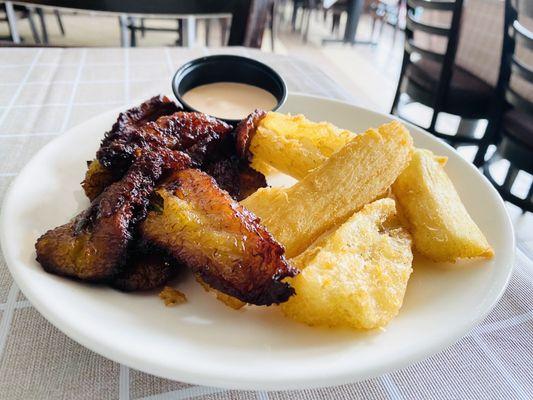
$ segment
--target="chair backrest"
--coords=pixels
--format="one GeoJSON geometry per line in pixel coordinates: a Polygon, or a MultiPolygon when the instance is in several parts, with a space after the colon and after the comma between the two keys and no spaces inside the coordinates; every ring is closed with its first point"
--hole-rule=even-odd
{"type": "Polygon", "coordinates": [[[460,26],[463,4],[463,0],[407,0],[407,16],[405,32],[406,36],[404,48],[404,63],[410,62],[412,56],[416,54],[419,57],[438,62],[442,65],[439,80],[434,99],[434,109],[438,109],[443,103],[448,91],[452,74],[458,42],[460,26]],[[446,47],[444,53],[439,53],[435,51],[423,48],[415,43],[415,32],[422,32],[428,35],[434,35],[446,39],[446,47]],[[423,22],[419,16],[425,11],[451,14],[451,21],[449,25],[434,24],[427,22],[423,22]]]}
{"type": "Polygon", "coordinates": [[[498,91],[509,105],[517,109],[533,115],[533,100],[531,96],[527,96],[525,86],[528,85],[531,93],[533,89],[533,40],[533,26],[529,30],[522,21],[529,20],[533,25],[533,1],[529,0],[506,0],[505,11],[504,38],[498,91]],[[514,81],[521,82],[522,90],[518,89],[517,85],[513,85],[514,81]],[[523,57],[529,53],[530,57],[523,57]]]}

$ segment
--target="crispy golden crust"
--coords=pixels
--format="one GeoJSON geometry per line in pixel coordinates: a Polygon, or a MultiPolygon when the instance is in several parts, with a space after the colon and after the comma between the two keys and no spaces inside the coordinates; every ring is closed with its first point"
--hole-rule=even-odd
{"type": "Polygon", "coordinates": [[[170,115],[176,112],[180,109],[176,104],[165,96],[155,96],[140,105],[119,114],[117,120],[110,131],[106,133],[101,145],[97,153],[97,157],[101,163],[106,168],[112,168],[116,170],[120,169],[124,171],[128,168],[132,161],[137,147],[132,144],[128,146],[132,133],[133,134],[148,123],[155,121],[162,116],[170,115]]]}
{"type": "MultiPolygon", "coordinates": [[[[107,147],[111,143],[115,141],[120,137],[128,135],[128,131],[136,130],[140,128],[150,121],[156,121],[159,117],[172,114],[176,112],[180,109],[176,104],[165,96],[155,96],[140,105],[119,114],[117,120],[110,131],[107,132],[101,146],[103,148],[107,147]]],[[[121,178],[125,170],[130,164],[112,168],[107,168],[96,159],[88,163],[88,169],[82,185],[87,196],[92,201],[108,186],[121,178]]]]}
{"type": "Polygon", "coordinates": [[[248,135],[264,112],[256,111],[238,125],[235,131],[226,123],[201,113],[178,112],[171,115],[167,115],[173,108],[159,98],[152,98],[138,107],[120,114],[118,119],[111,131],[107,133],[97,154],[97,159],[89,163],[85,179],[82,184],[87,196],[92,200],[97,196],[110,184],[120,178],[139,152],[149,150],[156,151],[160,148],[168,148],[182,151],[189,154],[198,167],[213,176],[221,188],[228,191],[233,198],[241,200],[261,187],[266,186],[266,180],[262,174],[249,168],[248,163],[238,156],[237,136],[242,138],[248,135]]]}
{"type": "Polygon", "coordinates": [[[216,143],[231,132],[232,127],[224,122],[201,113],[189,112],[177,112],[169,116],[162,116],[154,122],[148,122],[140,128],[126,130],[120,136],[106,137],[97,153],[97,158],[105,168],[123,170],[131,164],[140,150],[150,150],[157,151],[162,148],[185,151],[197,163],[201,163],[208,152],[212,143],[216,143]]]}
{"type": "Polygon", "coordinates": [[[105,188],[121,177],[115,177],[112,171],[103,167],[97,159],[88,162],[88,168],[86,172],[85,178],[82,182],[82,186],[87,197],[92,201],[102,193],[105,188]]]}
{"type": "Polygon", "coordinates": [[[228,194],[220,189],[212,178],[199,170],[187,169],[175,173],[157,190],[160,200],[161,209],[157,211],[150,211],[145,221],[140,224],[140,233],[146,241],[166,251],[182,263],[188,266],[205,282],[215,289],[249,303],[260,305],[267,305],[286,301],[294,292],[292,288],[281,280],[288,276],[293,276],[298,272],[285,260],[283,247],[277,243],[254,215],[234,201],[228,194]]]}
{"type": "Polygon", "coordinates": [[[271,191],[263,188],[240,203],[261,218],[261,222],[285,248],[287,257],[293,258],[302,252],[326,231],[343,222],[356,211],[385,192],[407,165],[411,157],[412,139],[406,128],[398,122],[394,121],[356,136],[353,140],[329,158],[326,162],[288,189],[271,191]],[[268,197],[264,199],[266,192],[268,197]]]}
{"type": "Polygon", "coordinates": [[[232,198],[239,201],[247,197],[258,189],[267,186],[266,177],[261,173],[256,171],[250,167],[246,161],[240,160],[234,155],[229,156],[209,163],[204,166],[202,170],[214,178],[218,186],[229,193],[232,198]]]}
{"type": "Polygon", "coordinates": [[[180,291],[174,288],[166,286],[159,294],[159,297],[164,301],[165,306],[172,307],[187,302],[186,295],[180,291]]]}
{"type": "Polygon", "coordinates": [[[206,292],[211,293],[215,295],[216,299],[223,303],[227,306],[235,310],[239,310],[247,304],[234,297],[230,296],[215,289],[214,289],[203,281],[199,276],[196,276],[196,280],[203,288],[206,292]]]}
{"type": "Polygon", "coordinates": [[[251,154],[249,154],[249,148],[251,140],[260,121],[266,116],[266,111],[257,109],[244,119],[237,125],[235,130],[236,142],[237,153],[240,158],[244,160],[251,160],[251,154]]]}
{"type": "Polygon", "coordinates": [[[455,262],[461,258],[492,257],[494,252],[487,240],[466,209],[443,166],[446,158],[435,156],[430,150],[416,149],[409,164],[398,177],[392,187],[393,192],[399,204],[413,236],[414,246],[418,252],[436,262],[455,262]]]}
{"type": "Polygon", "coordinates": [[[169,151],[158,153],[147,153],[138,159],[120,181],[114,183],[92,202],[89,208],[81,213],[71,222],[49,231],[39,238],[36,243],[37,259],[46,271],[57,274],[88,281],[105,281],[117,274],[123,265],[136,223],[145,217],[148,203],[148,196],[152,193],[155,182],[167,168],[178,168],[189,164],[191,159],[182,153],[169,151]]]}

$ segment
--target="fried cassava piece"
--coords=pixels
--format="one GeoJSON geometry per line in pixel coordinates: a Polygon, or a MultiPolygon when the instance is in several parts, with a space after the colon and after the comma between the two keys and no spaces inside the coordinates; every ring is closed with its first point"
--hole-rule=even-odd
{"type": "Polygon", "coordinates": [[[93,201],[89,207],[70,222],[47,232],[36,241],[37,260],[47,272],[88,281],[107,281],[120,272],[127,258],[127,251],[131,242],[136,224],[145,217],[149,196],[152,192],[156,181],[166,169],[182,168],[190,163],[190,158],[184,154],[167,150],[158,153],[148,152],[137,159],[122,179],[107,187],[104,192],[93,201]]]}
{"type": "Polygon", "coordinates": [[[302,115],[291,115],[274,112],[269,112],[265,114],[255,116],[253,125],[256,129],[248,131],[246,136],[239,140],[248,142],[246,148],[251,161],[251,166],[262,170],[261,164],[267,164],[284,173],[292,176],[297,179],[303,179],[309,172],[323,164],[330,156],[341,148],[357,135],[349,131],[341,129],[328,122],[313,122],[308,120],[302,115]]]}
{"type": "Polygon", "coordinates": [[[154,202],[154,209],[140,225],[140,233],[145,241],[169,253],[181,263],[185,264],[207,284],[211,287],[245,302],[258,305],[267,305],[286,301],[294,292],[290,285],[281,281],[284,277],[293,276],[298,272],[285,260],[283,247],[275,241],[254,215],[234,201],[228,194],[220,189],[209,175],[196,169],[186,169],[175,173],[155,192],[159,199],[154,202]]]}
{"type": "Polygon", "coordinates": [[[412,269],[411,238],[406,229],[402,227],[396,214],[395,201],[389,198],[385,198],[366,205],[331,234],[293,260],[294,264],[302,270],[297,277],[287,279],[295,289],[296,294],[280,306],[288,317],[310,325],[340,326],[361,329],[371,329],[385,326],[391,319],[397,315],[402,304],[407,285],[412,269]]]}
{"type": "Polygon", "coordinates": [[[492,257],[494,253],[483,234],[472,219],[465,208],[453,184],[444,170],[442,160],[436,159],[433,153],[428,150],[416,149],[408,166],[399,176],[393,186],[393,191],[409,224],[409,228],[413,236],[414,245],[417,251],[434,261],[453,262],[461,258],[492,257]]]}
{"type": "Polygon", "coordinates": [[[303,251],[324,232],[343,222],[356,211],[386,191],[409,162],[412,150],[412,139],[408,131],[401,123],[395,121],[358,135],[319,167],[308,174],[300,181],[288,189],[278,190],[272,195],[269,188],[261,189],[240,203],[261,218],[261,222],[280,243],[285,246],[287,257],[295,257],[303,251]],[[267,202],[262,198],[268,196],[267,202]]]}

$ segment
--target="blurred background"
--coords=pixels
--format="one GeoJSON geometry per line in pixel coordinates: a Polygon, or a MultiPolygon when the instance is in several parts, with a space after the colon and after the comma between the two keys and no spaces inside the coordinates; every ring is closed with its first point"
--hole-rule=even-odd
{"type": "Polygon", "coordinates": [[[130,0],[74,1],[47,0],[43,1],[0,2],[0,46],[100,47],[150,47],[177,46],[201,49],[206,47],[241,46],[259,48],[263,51],[299,57],[320,68],[368,107],[383,112],[395,114],[426,129],[449,143],[480,168],[505,199],[524,212],[533,210],[533,0],[230,0],[219,2],[210,0],[182,1],[153,0],[149,2],[130,0]]]}

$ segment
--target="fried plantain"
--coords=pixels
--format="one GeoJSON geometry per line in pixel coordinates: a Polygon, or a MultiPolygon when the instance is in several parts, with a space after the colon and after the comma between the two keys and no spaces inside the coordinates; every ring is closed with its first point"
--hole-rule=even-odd
{"type": "Polygon", "coordinates": [[[145,217],[148,203],[148,197],[152,192],[156,181],[167,168],[173,169],[183,167],[190,164],[190,159],[186,154],[168,151],[157,152],[148,152],[139,157],[122,179],[107,187],[105,191],[93,201],[89,207],[68,223],[45,233],[36,241],[37,260],[47,272],[93,282],[108,280],[119,272],[125,261],[135,225],[145,217]]]}
{"type": "Polygon", "coordinates": [[[138,226],[141,236],[149,243],[164,250],[189,267],[206,283],[211,287],[245,302],[260,305],[285,302],[294,292],[290,285],[280,281],[284,278],[296,275],[298,271],[286,261],[283,248],[259,222],[257,217],[234,201],[228,194],[219,188],[213,178],[201,171],[194,169],[186,169],[174,173],[157,189],[156,194],[159,198],[160,210],[149,211],[147,218],[138,226]]]}
{"type": "Polygon", "coordinates": [[[123,170],[131,164],[140,150],[152,150],[156,151],[161,148],[184,151],[197,163],[201,163],[210,149],[210,144],[215,143],[231,133],[232,127],[224,122],[202,113],[190,112],[177,112],[169,116],[162,116],[154,122],[149,122],[137,129],[131,129],[124,131],[122,135],[110,138],[106,137],[97,153],[97,158],[105,168],[123,170]]]}
{"type": "Polygon", "coordinates": [[[123,269],[118,275],[114,277],[110,284],[114,288],[127,292],[151,290],[161,286],[177,275],[182,268],[173,258],[166,255],[155,252],[151,249],[148,251],[144,249],[130,252],[128,256],[128,261],[123,269]]]}
{"type": "Polygon", "coordinates": [[[262,110],[256,109],[236,126],[235,132],[236,140],[236,147],[238,156],[242,159],[252,160],[252,154],[249,153],[249,147],[258,125],[260,122],[267,114],[266,112],[262,110]]]}
{"type": "MultiPolygon", "coordinates": [[[[107,132],[102,142],[101,147],[105,147],[119,138],[119,137],[126,136],[128,131],[139,129],[148,122],[155,121],[161,116],[173,114],[181,109],[175,103],[165,96],[155,96],[138,106],[121,113],[119,115],[111,130],[107,132]]],[[[88,169],[82,185],[87,196],[92,202],[107,186],[121,178],[126,167],[119,168],[106,168],[96,159],[88,162],[88,169]]]]}
{"type": "Polygon", "coordinates": [[[84,180],[82,182],[82,186],[87,197],[92,201],[105,190],[104,189],[114,182],[121,178],[116,176],[115,175],[112,170],[104,168],[100,162],[96,159],[87,162],[88,167],[86,173],[84,180]]]}
{"type": "Polygon", "coordinates": [[[232,155],[207,164],[201,169],[214,178],[218,186],[229,193],[232,198],[239,201],[249,196],[260,188],[267,186],[266,178],[263,174],[251,168],[246,161],[240,160],[236,156],[232,155]]]}

